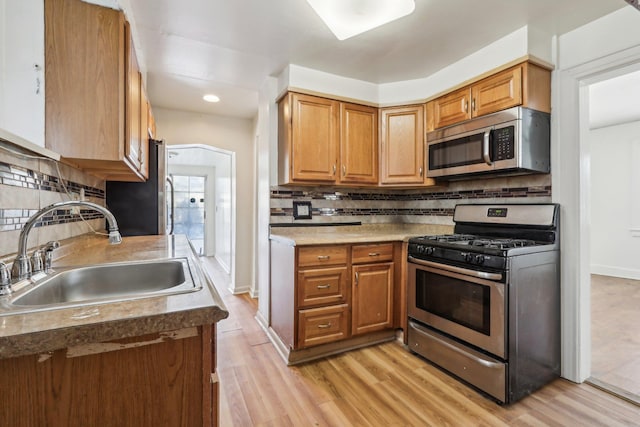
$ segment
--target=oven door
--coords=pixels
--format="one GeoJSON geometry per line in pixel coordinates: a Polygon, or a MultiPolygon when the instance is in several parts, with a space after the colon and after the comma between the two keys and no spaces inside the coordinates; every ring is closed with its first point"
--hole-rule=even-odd
{"type": "Polygon", "coordinates": [[[503,274],[477,271],[409,257],[408,268],[408,316],[416,320],[506,360],[505,341],[505,303],[507,299],[505,284],[500,282],[503,274]]]}

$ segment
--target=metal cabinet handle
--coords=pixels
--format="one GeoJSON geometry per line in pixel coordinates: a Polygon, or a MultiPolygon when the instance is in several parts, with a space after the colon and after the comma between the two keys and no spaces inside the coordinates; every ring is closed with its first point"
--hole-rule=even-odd
{"type": "Polygon", "coordinates": [[[346,176],[346,165],[342,165],[342,175],[345,176],[346,176]]]}
{"type": "Polygon", "coordinates": [[[317,285],[317,289],[327,289],[331,288],[331,285],[329,284],[325,284],[323,285],[317,285]]]}
{"type": "Polygon", "coordinates": [[[464,100],[464,110],[466,114],[468,111],[468,101],[464,100]]]}
{"type": "Polygon", "coordinates": [[[333,175],[335,176],[337,168],[337,166],[335,163],[333,166],[333,175]]]}
{"type": "Polygon", "coordinates": [[[369,253],[368,256],[371,257],[375,257],[380,256],[380,253],[372,252],[373,253],[369,253]]]}
{"type": "Polygon", "coordinates": [[[330,321],[329,323],[323,324],[321,324],[317,325],[317,328],[322,329],[326,329],[331,327],[332,325],[330,321]]]}
{"type": "Polygon", "coordinates": [[[357,272],[355,272],[355,284],[357,287],[359,280],[359,273],[357,272]]]}
{"type": "Polygon", "coordinates": [[[329,260],[330,258],[330,256],[328,255],[321,255],[316,257],[318,258],[316,259],[321,260],[329,260]]]}
{"type": "Polygon", "coordinates": [[[422,165],[419,169],[419,176],[422,177],[423,175],[423,169],[422,165]]]}
{"type": "Polygon", "coordinates": [[[476,111],[476,100],[474,97],[472,100],[472,110],[475,111],[476,111]]]}

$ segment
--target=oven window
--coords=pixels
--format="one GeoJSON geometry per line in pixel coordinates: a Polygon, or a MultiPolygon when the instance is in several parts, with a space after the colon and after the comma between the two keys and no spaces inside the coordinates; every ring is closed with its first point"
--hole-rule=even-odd
{"type": "Polygon", "coordinates": [[[490,287],[420,270],[416,270],[416,306],[420,309],[489,336],[490,332],[490,287]]]}

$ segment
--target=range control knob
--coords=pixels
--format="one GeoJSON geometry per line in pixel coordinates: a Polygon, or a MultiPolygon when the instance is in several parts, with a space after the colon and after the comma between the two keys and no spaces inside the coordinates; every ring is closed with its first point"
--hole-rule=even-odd
{"type": "Polygon", "coordinates": [[[434,248],[432,247],[426,247],[425,252],[428,255],[433,255],[434,251],[434,248]]]}
{"type": "Polygon", "coordinates": [[[476,255],[474,260],[476,264],[478,264],[480,265],[484,263],[485,259],[486,258],[482,255],[476,255]]]}
{"type": "Polygon", "coordinates": [[[464,253],[462,254],[463,256],[465,261],[471,263],[473,259],[473,255],[469,253],[464,253]]]}

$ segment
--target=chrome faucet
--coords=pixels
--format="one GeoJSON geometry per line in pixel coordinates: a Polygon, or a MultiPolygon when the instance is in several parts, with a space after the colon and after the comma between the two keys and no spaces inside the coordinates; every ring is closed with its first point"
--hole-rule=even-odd
{"type": "MultiPolygon", "coordinates": [[[[121,244],[122,238],[118,230],[117,221],[111,212],[106,208],[94,203],[83,201],[63,201],[48,206],[41,209],[32,216],[28,220],[21,231],[19,238],[18,254],[13,263],[11,274],[12,278],[11,282],[16,282],[31,277],[31,264],[27,254],[27,242],[29,233],[39,219],[48,213],[60,209],[78,206],[89,208],[98,211],[104,215],[109,225],[109,244],[121,244]]],[[[0,295],[4,294],[11,293],[11,289],[4,286],[0,286],[0,295]]],[[[48,248],[55,242],[50,242],[47,247],[50,252],[57,247],[54,243],[53,248],[48,248]]]]}

